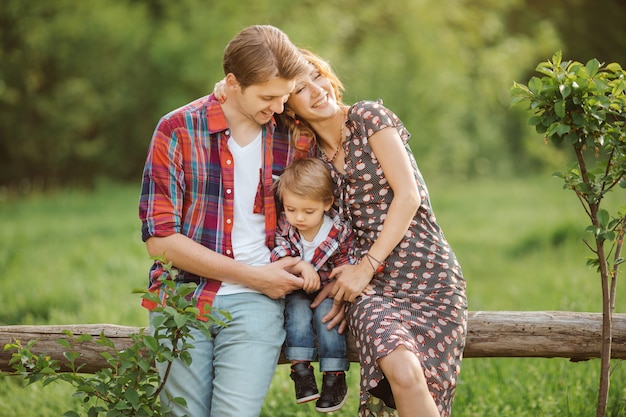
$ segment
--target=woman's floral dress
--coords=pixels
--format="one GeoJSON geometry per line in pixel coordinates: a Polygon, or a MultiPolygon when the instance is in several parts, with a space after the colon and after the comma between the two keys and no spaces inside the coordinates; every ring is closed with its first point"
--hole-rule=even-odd
{"type": "Polygon", "coordinates": [[[467,309],[465,282],[459,263],[436,221],[430,202],[428,191],[408,144],[410,135],[397,116],[379,102],[363,101],[352,106],[348,112],[347,125],[350,131],[343,145],[346,156],[345,174],[341,174],[327,161],[336,182],[337,204],[341,213],[350,220],[355,232],[357,256],[363,256],[374,242],[382,228],[393,193],[367,140],[377,131],[391,126],[397,129],[409,154],[421,198],[421,204],[405,236],[384,262],[384,271],[374,276],[371,282],[372,290],[346,306],[348,325],[355,339],[361,367],[360,416],[383,415],[391,411],[370,395],[380,398],[388,405],[393,405],[393,396],[376,361],[403,345],[419,357],[431,392],[443,417],[450,416],[453,398],[461,364],[466,335],[467,309]]]}

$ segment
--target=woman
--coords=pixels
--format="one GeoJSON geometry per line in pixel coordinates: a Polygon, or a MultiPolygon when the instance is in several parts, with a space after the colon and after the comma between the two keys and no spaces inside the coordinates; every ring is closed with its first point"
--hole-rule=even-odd
{"type": "Polygon", "coordinates": [[[380,398],[388,407],[395,408],[401,417],[449,417],[466,338],[467,304],[464,278],[456,258],[435,219],[427,189],[408,144],[410,135],[396,115],[379,103],[363,101],[348,107],[341,102],[343,86],[328,64],[310,51],[301,50],[315,68],[310,76],[298,83],[288,100],[281,121],[292,129],[295,136],[308,133],[316,137],[319,156],[330,167],[336,186],[336,199],[340,213],[351,222],[355,232],[358,263],[335,268],[332,275],[336,282],[326,288],[337,303],[346,302],[345,312],[349,328],[355,338],[361,366],[361,391],[360,416],[379,415],[371,406],[370,395],[380,398]]]}

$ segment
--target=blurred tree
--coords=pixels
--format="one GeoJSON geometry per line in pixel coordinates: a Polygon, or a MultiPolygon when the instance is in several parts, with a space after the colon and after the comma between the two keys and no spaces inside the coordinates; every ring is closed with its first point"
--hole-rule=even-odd
{"type": "Polygon", "coordinates": [[[404,120],[413,135],[412,147],[423,170],[467,177],[509,173],[527,166],[541,166],[551,161],[543,152],[525,153],[524,142],[532,145],[534,141],[525,141],[526,130],[519,118],[509,112],[509,82],[522,74],[535,62],[558,47],[558,37],[550,25],[540,22],[528,24],[523,33],[510,33],[506,21],[524,4],[521,0],[505,2],[494,0],[449,0],[436,4],[424,1],[396,0],[391,7],[382,7],[378,4],[347,0],[339,7],[332,1],[305,2],[309,8],[302,14],[317,22],[333,22],[328,26],[302,26],[302,22],[287,23],[288,33],[294,33],[299,43],[317,45],[316,50],[337,68],[348,88],[347,100],[380,98],[404,120]]]}
{"type": "Polygon", "coordinates": [[[529,21],[544,20],[548,19],[553,24],[563,40],[563,56],[568,59],[585,62],[593,58],[605,63],[615,62],[626,63],[626,26],[623,21],[626,16],[626,3],[622,0],[604,0],[600,2],[596,0],[553,0],[549,1],[541,0],[526,0],[527,6],[518,12],[526,18],[522,20],[521,25],[527,25],[529,21]]]}
{"type": "Polygon", "coordinates": [[[81,2],[62,0],[55,2],[24,3],[18,0],[6,0],[3,4],[1,31],[2,57],[0,103],[0,134],[3,150],[11,162],[0,167],[0,178],[4,184],[18,181],[40,183],[45,186],[57,183],[88,184],[96,175],[128,176],[128,161],[135,155],[127,145],[128,137],[135,132],[136,126],[132,123],[141,108],[135,88],[140,82],[151,82],[150,78],[143,78],[141,63],[149,28],[141,25],[142,9],[122,3],[111,4],[103,1],[81,2]]]}
{"type": "MultiPolygon", "coordinates": [[[[606,0],[601,11],[589,0],[555,0],[548,5],[536,0],[444,0],[438,4],[421,0],[398,0],[391,4],[350,0],[261,0],[234,2],[230,0],[122,0],[112,3],[104,0],[25,3],[21,0],[3,0],[0,4],[0,151],[6,157],[0,168],[0,186],[68,184],[88,184],[100,176],[138,181],[150,137],[159,116],[211,91],[214,83],[223,77],[221,62],[225,44],[242,28],[251,24],[272,24],[281,28],[298,44],[313,50],[329,60],[347,86],[346,102],[380,98],[404,120],[413,135],[411,145],[424,171],[441,172],[462,178],[542,169],[564,158],[557,148],[549,155],[537,144],[536,133],[525,126],[526,116],[508,110],[508,87],[512,81],[525,79],[537,63],[557,50],[583,45],[608,51],[624,42],[623,29],[615,23],[624,11],[618,0],[606,0]],[[574,18],[562,10],[564,5],[576,17],[576,28],[566,23],[574,18]],[[592,29],[580,36],[576,32],[581,24],[592,29]]],[[[604,60],[602,53],[592,54],[604,60]]]]}

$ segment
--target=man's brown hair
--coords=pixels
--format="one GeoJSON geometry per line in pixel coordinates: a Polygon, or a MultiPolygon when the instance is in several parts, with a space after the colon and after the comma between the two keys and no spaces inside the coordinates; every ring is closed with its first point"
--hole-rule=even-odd
{"type": "Polygon", "coordinates": [[[270,25],[254,25],[244,29],[231,40],[225,49],[223,60],[223,67],[225,75],[230,73],[234,74],[241,87],[245,88],[255,84],[261,84],[267,82],[273,78],[281,78],[287,80],[293,80],[310,72],[310,65],[297,48],[290,40],[286,34],[279,29],[270,25]]]}

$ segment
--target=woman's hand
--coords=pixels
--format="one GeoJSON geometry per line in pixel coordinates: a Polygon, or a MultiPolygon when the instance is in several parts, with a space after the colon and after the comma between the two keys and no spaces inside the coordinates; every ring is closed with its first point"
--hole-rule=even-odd
{"type": "Polygon", "coordinates": [[[374,270],[366,260],[362,259],[360,263],[355,265],[344,265],[333,269],[330,276],[331,279],[335,278],[335,283],[331,296],[338,302],[346,301],[353,302],[356,298],[367,290],[370,282],[374,274],[374,270]]]}
{"type": "Polygon", "coordinates": [[[223,104],[225,102],[226,98],[226,81],[227,80],[223,79],[219,81],[214,85],[213,95],[223,104]]]}
{"type": "MultiPolygon", "coordinates": [[[[337,326],[338,326],[338,333],[343,334],[347,326],[347,322],[345,318],[344,304],[343,301],[339,301],[335,300],[331,309],[322,319],[322,323],[327,323],[327,329],[330,330],[337,326]]],[[[320,291],[311,304],[311,308],[317,307],[321,302],[327,298],[332,298],[331,293],[335,284],[335,281],[331,281],[324,287],[320,291]]]]}

